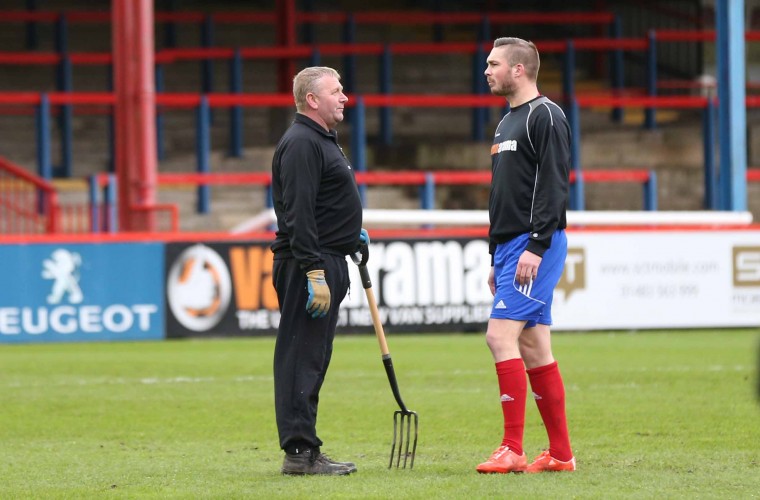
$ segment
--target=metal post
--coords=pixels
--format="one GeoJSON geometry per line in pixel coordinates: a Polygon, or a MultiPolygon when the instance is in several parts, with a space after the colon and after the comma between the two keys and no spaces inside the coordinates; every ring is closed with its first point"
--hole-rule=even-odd
{"type": "Polygon", "coordinates": [[[50,123],[50,109],[49,98],[45,92],[40,95],[40,102],[37,109],[37,159],[39,176],[48,181],[52,179],[51,150],[50,123]]]}
{"type": "MultiPolygon", "coordinates": [[[[214,64],[211,58],[207,58],[202,61],[201,75],[202,85],[201,92],[205,94],[212,93],[214,88],[214,64]]],[[[207,14],[204,18],[201,28],[201,46],[205,48],[213,47],[214,43],[214,29],[213,18],[211,14],[207,14]]],[[[212,111],[209,118],[213,121],[214,117],[212,111]]]]}
{"type": "MultiPolygon", "coordinates": [[[[483,95],[485,79],[483,72],[486,66],[486,56],[482,44],[478,43],[477,47],[472,60],[472,94],[483,95]]],[[[480,141],[484,140],[485,132],[485,108],[478,106],[472,107],[472,140],[476,141],[480,141]]]]}
{"type": "MultiPolygon", "coordinates": [[[[25,45],[27,50],[35,50],[39,47],[38,28],[37,21],[31,21],[26,23],[25,28],[25,38],[26,42],[25,45]]],[[[25,5],[27,11],[32,12],[37,11],[37,4],[36,0],[26,0],[25,5]]]]}
{"type": "MultiPolygon", "coordinates": [[[[170,21],[165,24],[164,29],[164,47],[173,48],[177,46],[177,33],[176,24],[174,21],[170,21]]],[[[176,0],[165,0],[166,8],[168,11],[173,13],[176,12],[176,0]]]]}
{"type": "MultiPolygon", "coordinates": [[[[307,45],[315,43],[314,31],[313,24],[309,22],[302,24],[301,31],[302,35],[301,36],[302,42],[307,45]]],[[[302,11],[308,13],[313,13],[313,0],[302,0],[302,11]]]]}
{"type": "MultiPolygon", "coordinates": [[[[201,96],[200,103],[197,110],[197,172],[203,174],[210,172],[210,151],[211,147],[210,140],[210,107],[206,96],[201,96]]],[[[197,189],[197,212],[204,214],[209,213],[209,188],[208,184],[200,184],[197,189]]]]}
{"type": "MultiPolygon", "coordinates": [[[[437,43],[444,41],[444,34],[443,27],[440,22],[433,25],[433,41],[437,43]]],[[[441,0],[434,0],[433,10],[436,14],[442,12],[441,4],[441,0]]]]}
{"type": "MultiPolygon", "coordinates": [[[[613,50],[610,54],[610,59],[611,85],[613,90],[619,93],[624,87],[624,72],[623,65],[624,63],[623,52],[620,48],[613,50]]],[[[620,16],[615,14],[613,22],[610,27],[611,31],[611,37],[617,40],[621,39],[622,30],[620,16]]],[[[617,123],[621,123],[623,119],[623,107],[616,107],[612,109],[611,119],[617,123]]]]}
{"type": "Polygon", "coordinates": [[[576,59],[575,54],[574,43],[570,38],[566,42],[566,47],[563,62],[563,96],[564,106],[566,110],[571,109],[573,103],[575,99],[574,83],[575,61],[576,59]]]}
{"type": "MultiPolygon", "coordinates": [[[[380,68],[379,72],[380,84],[380,93],[384,95],[390,95],[392,92],[392,56],[390,48],[388,44],[386,44],[380,57],[380,68]]],[[[392,141],[392,119],[390,106],[383,106],[379,108],[380,116],[380,128],[381,144],[387,146],[391,145],[392,141]]]]}
{"type": "Polygon", "coordinates": [[[98,183],[98,174],[91,174],[88,179],[89,204],[91,225],[90,230],[91,232],[96,233],[100,232],[100,227],[101,223],[100,218],[100,211],[98,195],[99,188],[98,183]]]}
{"type": "Polygon", "coordinates": [[[272,188],[271,184],[270,184],[266,186],[265,200],[265,204],[266,208],[273,208],[274,205],[273,200],[272,188]]]}
{"type": "MultiPolygon", "coordinates": [[[[366,159],[366,129],[365,127],[366,113],[364,102],[361,96],[355,97],[354,112],[354,122],[352,123],[351,144],[351,155],[354,160],[354,170],[360,172],[364,172],[367,170],[366,159]]],[[[360,185],[359,190],[362,206],[366,206],[366,185],[360,185]]]]}
{"type": "Polygon", "coordinates": [[[425,172],[425,181],[421,189],[421,209],[431,210],[435,208],[435,183],[434,174],[431,172],[425,172]]]}
{"type": "Polygon", "coordinates": [[[320,50],[316,47],[314,47],[311,54],[310,59],[310,66],[321,66],[321,54],[320,50]]]}
{"type": "MultiPolygon", "coordinates": [[[[356,56],[353,54],[348,54],[343,57],[343,67],[342,80],[345,93],[352,93],[356,91],[355,85],[356,81],[356,56]]],[[[349,14],[343,28],[343,44],[351,44],[355,43],[356,24],[353,14],[349,14]]],[[[353,123],[355,110],[349,109],[344,118],[347,123],[353,123]]]]}
{"type": "Polygon", "coordinates": [[[478,36],[477,38],[478,42],[491,42],[491,24],[490,19],[488,15],[483,15],[481,19],[478,31],[478,36]]]}
{"type": "Polygon", "coordinates": [[[718,100],[720,159],[720,167],[721,207],[725,210],[747,210],[747,197],[746,174],[747,167],[746,118],[746,63],[744,27],[744,0],[716,0],[716,40],[718,71],[718,100]]]}
{"type": "MultiPolygon", "coordinates": [[[[230,106],[230,134],[229,155],[238,158],[242,157],[242,107],[238,104],[230,106]]],[[[240,48],[235,49],[234,55],[230,62],[230,93],[239,95],[242,91],[242,58],[240,48]]]]}
{"type": "Polygon", "coordinates": [[[581,146],[580,119],[580,109],[576,99],[572,99],[571,112],[569,118],[571,133],[571,166],[575,174],[575,184],[571,185],[570,194],[570,205],[573,210],[584,210],[585,204],[584,182],[582,176],[580,155],[581,151],[580,144],[581,146]]]}
{"type": "MultiPolygon", "coordinates": [[[[59,109],[59,114],[58,118],[59,122],[61,155],[61,164],[56,170],[56,176],[68,178],[71,177],[72,161],[73,123],[73,106],[70,104],[62,104],[59,109]]],[[[61,74],[62,78],[61,85],[63,92],[72,92],[72,67],[69,55],[66,54],[61,57],[61,74]]]]}
{"type": "Polygon", "coordinates": [[[714,130],[715,112],[714,98],[709,96],[705,107],[703,111],[703,135],[704,169],[704,197],[703,206],[707,209],[719,209],[716,177],[715,150],[715,134],[714,130]]]}
{"type": "Polygon", "coordinates": [[[111,233],[116,233],[118,230],[118,216],[116,208],[117,206],[117,177],[113,174],[108,174],[108,181],[104,189],[104,202],[106,214],[104,231],[111,233]]]}
{"type": "MultiPolygon", "coordinates": [[[[656,32],[651,29],[648,34],[649,43],[647,61],[648,65],[647,80],[647,94],[652,97],[657,97],[657,53],[656,32]]],[[[645,110],[645,128],[649,130],[656,128],[656,109],[648,106],[645,110]]]]}
{"type": "Polygon", "coordinates": [[[649,170],[649,178],[644,185],[644,210],[656,211],[658,206],[657,193],[657,176],[655,170],[649,170]]]}

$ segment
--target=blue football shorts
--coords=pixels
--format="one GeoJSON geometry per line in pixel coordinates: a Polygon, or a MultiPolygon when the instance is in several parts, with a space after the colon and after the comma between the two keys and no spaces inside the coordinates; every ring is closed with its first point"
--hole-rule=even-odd
{"type": "Polygon", "coordinates": [[[552,325],[551,308],[554,290],[562,275],[567,254],[567,238],[564,230],[558,230],[553,234],[550,248],[545,252],[539,266],[536,279],[527,285],[521,286],[516,279],[516,270],[519,258],[526,248],[529,240],[528,233],[519,236],[503,244],[497,245],[494,257],[494,275],[496,292],[494,298],[490,317],[497,319],[508,319],[522,321],[527,321],[526,328],[533,327],[537,324],[552,325]]]}

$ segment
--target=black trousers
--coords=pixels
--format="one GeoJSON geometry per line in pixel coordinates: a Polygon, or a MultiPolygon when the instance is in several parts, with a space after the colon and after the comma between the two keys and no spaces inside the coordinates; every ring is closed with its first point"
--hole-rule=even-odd
{"type": "Polygon", "coordinates": [[[281,315],[274,353],[274,379],[276,420],[278,429],[280,446],[283,450],[290,445],[318,447],[323,443],[317,436],[316,425],[319,395],[331,358],[340,304],[347,292],[349,284],[348,268],[345,256],[324,254],[326,281],[331,291],[331,305],[328,314],[324,318],[313,319],[306,309],[308,294],[305,274],[294,258],[275,259],[273,269],[273,283],[278,296],[281,315]]]}

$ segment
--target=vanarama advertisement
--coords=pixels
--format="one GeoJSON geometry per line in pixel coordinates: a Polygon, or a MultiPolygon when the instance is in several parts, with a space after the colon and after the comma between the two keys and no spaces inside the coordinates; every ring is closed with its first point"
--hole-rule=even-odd
{"type": "Polygon", "coordinates": [[[0,289],[0,343],[125,340],[159,339],[164,337],[164,320],[161,278],[163,264],[163,243],[126,243],[122,244],[64,244],[0,245],[0,273],[3,285],[0,289]]]}
{"type": "MultiPolygon", "coordinates": [[[[482,330],[490,312],[491,295],[486,284],[490,266],[487,241],[483,240],[401,240],[371,243],[368,267],[383,324],[387,331],[443,331],[482,330]]],[[[174,337],[271,334],[275,332],[279,323],[278,301],[272,282],[273,257],[268,242],[168,244],[166,248],[166,289],[169,314],[167,318],[167,336],[174,337]]],[[[341,305],[338,327],[343,332],[372,331],[372,320],[356,266],[349,261],[351,281],[349,292],[341,305]]]]}

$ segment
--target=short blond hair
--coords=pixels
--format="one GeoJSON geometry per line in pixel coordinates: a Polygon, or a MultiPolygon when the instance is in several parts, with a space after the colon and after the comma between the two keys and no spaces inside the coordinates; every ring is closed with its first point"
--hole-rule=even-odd
{"type": "Polygon", "coordinates": [[[511,66],[521,63],[524,67],[526,76],[533,81],[536,81],[540,65],[540,58],[537,48],[533,42],[514,37],[504,37],[494,40],[494,48],[503,47],[507,48],[507,63],[511,66]]]}
{"type": "Polygon", "coordinates": [[[293,80],[293,93],[297,111],[301,112],[307,109],[307,105],[306,98],[307,94],[316,92],[317,87],[317,83],[323,76],[332,76],[340,81],[340,75],[335,69],[328,67],[307,67],[298,73],[293,80]]]}

